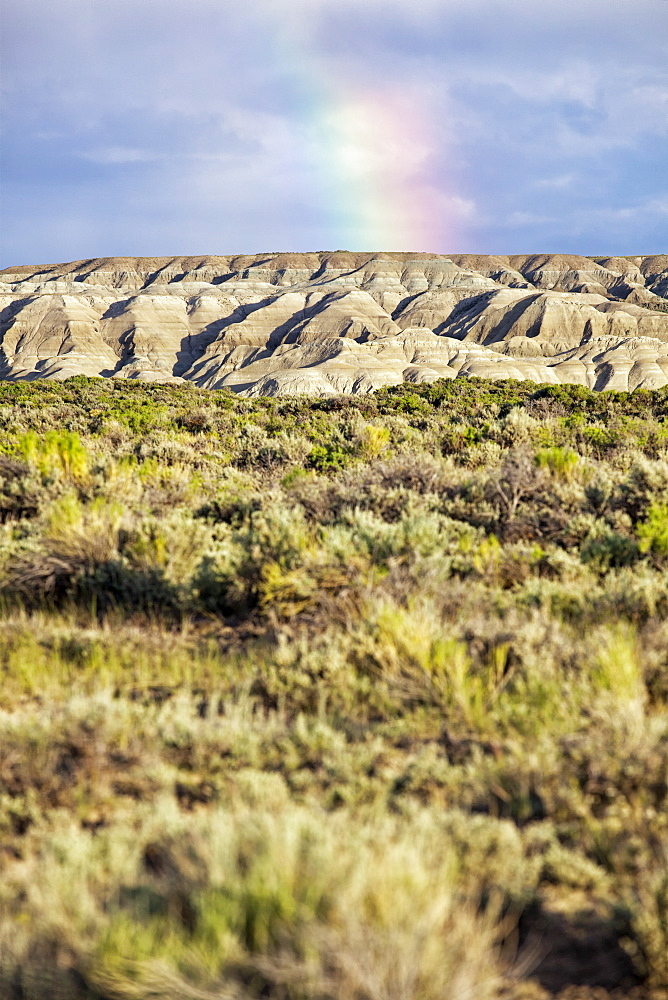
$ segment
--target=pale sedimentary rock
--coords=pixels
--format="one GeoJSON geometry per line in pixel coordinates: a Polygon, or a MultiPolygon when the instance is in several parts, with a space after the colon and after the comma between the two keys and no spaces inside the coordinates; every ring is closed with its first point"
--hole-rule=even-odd
{"type": "Polygon", "coordinates": [[[507,256],[337,253],[279,253],[251,256],[98,259],[44,267],[20,266],[0,272],[0,377],[8,381],[82,375],[164,382],[191,381],[205,388],[227,388],[246,395],[365,393],[384,385],[469,377],[528,379],[540,383],[576,383],[596,389],[658,388],[668,383],[668,255],[596,258],[559,255],[507,256]]]}

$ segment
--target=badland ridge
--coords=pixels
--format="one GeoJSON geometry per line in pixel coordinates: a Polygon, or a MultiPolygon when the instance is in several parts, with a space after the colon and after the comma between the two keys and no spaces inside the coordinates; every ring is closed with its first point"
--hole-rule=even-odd
{"type": "Polygon", "coordinates": [[[463,254],[334,252],[151,258],[101,258],[56,265],[10,267],[0,273],[0,380],[64,379],[78,374],[168,383],[188,380],[204,388],[226,388],[248,396],[307,393],[319,396],[369,392],[384,385],[468,377],[529,379],[538,383],[573,383],[599,390],[655,389],[668,384],[668,255],[593,258],[558,254],[494,256],[463,254]]]}

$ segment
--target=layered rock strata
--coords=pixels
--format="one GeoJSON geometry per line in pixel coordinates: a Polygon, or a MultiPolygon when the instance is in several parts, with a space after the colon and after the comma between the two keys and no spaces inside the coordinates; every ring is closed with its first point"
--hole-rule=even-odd
{"type": "Polygon", "coordinates": [[[191,381],[205,388],[226,388],[248,396],[306,393],[320,395],[369,392],[381,386],[469,376],[527,379],[540,383],[573,383],[596,389],[658,388],[668,383],[668,255],[597,258],[557,255],[503,256],[335,253],[275,253],[255,256],[98,259],[44,267],[20,266],[0,271],[0,378],[5,380],[62,379],[79,374],[163,382],[191,381]]]}

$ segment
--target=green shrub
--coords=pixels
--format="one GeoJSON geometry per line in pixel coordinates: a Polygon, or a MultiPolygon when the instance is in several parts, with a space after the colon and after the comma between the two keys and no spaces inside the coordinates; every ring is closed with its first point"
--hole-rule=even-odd
{"type": "Polygon", "coordinates": [[[556,446],[549,448],[545,448],[538,451],[536,455],[536,463],[539,468],[548,469],[551,473],[559,478],[570,480],[573,476],[576,467],[579,461],[578,454],[571,449],[556,446]]]}
{"type": "Polygon", "coordinates": [[[326,444],[328,445],[316,445],[311,451],[308,457],[308,465],[319,473],[330,473],[339,471],[347,466],[351,460],[351,454],[338,445],[326,444]]]}
{"type": "Polygon", "coordinates": [[[635,539],[611,530],[605,525],[598,524],[583,543],[580,549],[581,558],[584,563],[589,564],[600,572],[605,572],[609,569],[632,565],[639,557],[640,549],[635,539]]]}
{"type": "Polygon", "coordinates": [[[639,547],[641,552],[650,554],[663,565],[668,558],[668,506],[653,504],[648,508],[646,520],[637,525],[636,531],[639,541],[639,547]]]}
{"type": "Polygon", "coordinates": [[[643,519],[652,505],[668,505],[668,462],[664,460],[653,461],[641,456],[636,458],[627,476],[620,482],[618,490],[621,505],[634,522],[643,519]]]}
{"type": "Polygon", "coordinates": [[[43,476],[58,474],[78,481],[87,475],[89,463],[89,458],[78,434],[67,431],[49,431],[41,437],[33,431],[29,431],[18,440],[17,451],[27,463],[36,467],[43,476]]]}

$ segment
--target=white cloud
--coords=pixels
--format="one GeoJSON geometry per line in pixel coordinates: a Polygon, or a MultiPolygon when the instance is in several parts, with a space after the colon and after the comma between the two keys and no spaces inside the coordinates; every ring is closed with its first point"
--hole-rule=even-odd
{"type": "Polygon", "coordinates": [[[539,178],[533,181],[533,187],[538,189],[559,190],[563,190],[571,187],[576,179],[576,174],[573,172],[568,172],[551,177],[539,178]]]}

